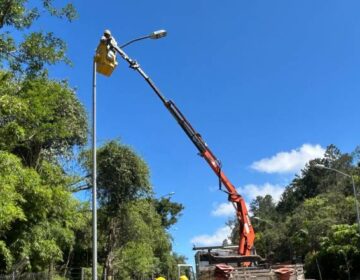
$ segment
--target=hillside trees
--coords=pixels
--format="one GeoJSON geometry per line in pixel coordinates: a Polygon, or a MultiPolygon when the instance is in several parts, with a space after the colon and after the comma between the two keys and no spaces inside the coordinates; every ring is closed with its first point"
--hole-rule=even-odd
{"type": "Polygon", "coordinates": [[[277,211],[285,213],[290,213],[295,209],[306,199],[314,197],[321,193],[333,190],[342,190],[345,185],[348,193],[349,185],[345,178],[342,177],[332,171],[325,171],[313,166],[316,164],[322,164],[326,166],[341,170],[350,174],[352,158],[349,154],[341,154],[338,148],[331,144],[326,150],[323,158],[310,161],[301,172],[301,174],[295,176],[292,182],[286,188],[277,206],[277,211]]]}
{"type": "MultiPolygon", "coordinates": [[[[342,154],[334,145],[330,145],[326,151],[324,157],[310,161],[301,172],[290,183],[285,189],[278,203],[273,202],[271,195],[256,198],[250,205],[250,209],[253,214],[252,220],[256,235],[255,245],[258,253],[274,262],[295,261],[295,259],[306,262],[307,277],[318,278],[318,264],[322,270],[324,279],[347,279],[347,270],[353,277],[359,274],[360,270],[358,266],[358,250],[354,249],[360,236],[359,232],[355,230],[357,226],[354,195],[352,191],[352,183],[349,178],[330,170],[319,169],[315,165],[320,163],[328,167],[333,168],[354,176],[356,185],[359,186],[358,176],[360,172],[356,159],[358,159],[358,149],[352,154],[342,154]],[[346,256],[346,264],[344,260],[344,251],[346,256]]],[[[237,235],[235,226],[232,236],[233,241],[236,242],[237,235]]]]}

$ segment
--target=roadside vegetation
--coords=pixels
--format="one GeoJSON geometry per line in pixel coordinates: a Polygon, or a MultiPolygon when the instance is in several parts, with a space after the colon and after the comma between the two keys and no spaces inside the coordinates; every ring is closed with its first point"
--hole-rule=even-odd
{"type": "MultiPolygon", "coordinates": [[[[34,1],[20,0],[0,0],[0,274],[46,271],[60,279],[71,274],[71,268],[91,267],[91,212],[89,203],[75,198],[74,193],[91,189],[91,153],[87,149],[88,119],[83,106],[69,82],[52,79],[48,68],[61,62],[71,64],[66,55],[66,43],[50,31],[37,31],[32,28],[34,22],[43,15],[71,21],[77,18],[76,9],[70,4],[55,9],[51,0],[34,1]],[[69,162],[78,167],[74,169],[66,168],[69,162]]],[[[286,188],[279,202],[275,203],[271,196],[258,197],[250,204],[256,235],[257,253],[273,262],[298,261],[304,262],[308,277],[327,279],[360,279],[360,236],[356,218],[355,203],[351,180],[334,172],[317,168],[316,163],[345,172],[354,177],[356,186],[360,186],[360,149],[351,154],[343,154],[335,146],[329,145],[324,158],[311,160],[286,188]]],[[[147,164],[132,148],[117,141],[110,141],[98,149],[99,247],[99,277],[115,276],[119,279],[140,279],[160,274],[176,279],[176,264],[185,262],[184,257],[172,252],[171,239],[168,229],[177,222],[184,206],[167,198],[155,199],[147,164]]],[[[235,226],[231,241],[236,244],[238,236],[235,226]]]]}
{"type": "MultiPolygon", "coordinates": [[[[71,275],[71,268],[91,267],[91,211],[89,203],[75,198],[74,192],[91,190],[91,153],[86,150],[88,130],[87,115],[74,90],[67,81],[52,79],[48,67],[61,62],[71,64],[66,55],[66,43],[50,31],[36,31],[31,26],[41,16],[46,15],[69,21],[76,19],[76,9],[70,4],[55,9],[51,0],[36,1],[0,0],[0,274],[17,274],[27,272],[46,272],[57,279],[71,275]],[[68,169],[69,165],[78,167],[68,169]]],[[[148,165],[131,148],[116,141],[110,141],[98,149],[98,195],[99,199],[98,220],[99,243],[98,248],[99,272],[104,276],[115,276],[119,279],[139,279],[160,273],[175,278],[177,263],[184,263],[184,258],[172,252],[170,235],[167,230],[176,222],[183,208],[181,204],[173,202],[168,198],[155,199],[150,181],[148,165]]]]}
{"type": "MultiPolygon", "coordinates": [[[[360,186],[359,149],[355,150],[352,154],[341,153],[334,145],[330,145],[327,149],[324,157],[310,161],[301,172],[291,182],[286,188],[279,201],[276,204],[271,195],[257,197],[250,205],[250,209],[253,214],[253,225],[256,232],[255,246],[258,254],[274,262],[301,262],[305,264],[307,278],[324,279],[360,279],[360,236],[355,207],[355,201],[352,183],[351,179],[331,170],[321,169],[315,165],[318,164],[341,171],[354,177],[355,185],[360,186]]],[[[237,226],[232,234],[232,241],[236,244],[238,237],[237,226]]],[[[234,220],[229,224],[235,224],[234,220]]]]}

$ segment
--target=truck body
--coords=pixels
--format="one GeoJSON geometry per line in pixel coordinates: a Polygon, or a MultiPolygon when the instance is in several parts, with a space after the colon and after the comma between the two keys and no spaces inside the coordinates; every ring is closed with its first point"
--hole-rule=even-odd
{"type": "Polygon", "coordinates": [[[233,246],[228,246],[193,247],[196,252],[195,256],[196,274],[196,280],[223,280],[227,279],[236,280],[297,280],[305,280],[303,265],[301,264],[273,264],[271,265],[258,256],[258,261],[251,266],[243,266],[241,262],[238,263],[237,246],[233,246]]]}

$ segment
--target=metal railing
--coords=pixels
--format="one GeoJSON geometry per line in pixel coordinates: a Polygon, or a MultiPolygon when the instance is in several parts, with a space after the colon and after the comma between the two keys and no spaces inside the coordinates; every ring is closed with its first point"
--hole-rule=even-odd
{"type": "Polygon", "coordinates": [[[40,272],[36,273],[24,273],[19,275],[19,274],[14,273],[7,275],[0,275],[0,280],[50,280],[51,278],[50,274],[47,272],[40,272]]]}

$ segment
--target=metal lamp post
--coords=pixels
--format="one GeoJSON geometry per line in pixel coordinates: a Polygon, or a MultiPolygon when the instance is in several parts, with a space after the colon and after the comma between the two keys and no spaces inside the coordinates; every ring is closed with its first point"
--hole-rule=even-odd
{"type": "MultiPolygon", "coordinates": [[[[138,41],[150,38],[151,39],[158,39],[166,36],[167,34],[166,30],[161,30],[155,31],[148,35],[144,36],[131,40],[119,47],[118,47],[109,30],[105,30],[104,35],[101,39],[100,43],[97,49],[97,54],[94,59],[93,66],[93,81],[92,86],[93,90],[92,95],[92,158],[93,162],[92,171],[92,222],[92,256],[93,254],[92,263],[92,280],[97,280],[97,172],[96,139],[96,73],[97,71],[101,73],[98,68],[97,59],[100,58],[101,60],[107,62],[105,61],[109,58],[103,57],[107,55],[106,53],[98,53],[101,46],[105,47],[110,51],[114,50],[117,52],[125,59],[129,62],[128,58],[124,52],[121,49],[137,41],[138,41]]],[[[111,68],[112,68],[110,72],[104,75],[110,76],[117,63],[114,56],[111,61],[107,61],[111,68]]],[[[131,60],[133,68],[137,63],[131,60]]]]}
{"type": "Polygon", "coordinates": [[[166,36],[167,34],[166,30],[157,30],[159,31],[155,31],[148,35],[144,36],[131,40],[124,44],[119,47],[122,48],[123,48],[137,41],[150,38],[151,39],[159,39],[166,36]]]}
{"type": "Polygon", "coordinates": [[[263,222],[266,224],[270,225],[271,227],[275,227],[275,225],[269,221],[265,219],[261,218],[257,216],[253,216],[252,219],[254,219],[258,221],[263,222]]]}
{"type": "Polygon", "coordinates": [[[322,164],[315,164],[314,166],[321,169],[325,169],[333,171],[338,173],[346,177],[351,178],[352,183],[353,193],[355,200],[355,205],[357,216],[357,220],[359,231],[360,234],[360,216],[359,205],[357,197],[356,189],[355,185],[354,178],[353,176],[336,169],[328,167],[322,164]]]}
{"type": "Polygon", "coordinates": [[[176,192],[171,192],[160,196],[159,199],[168,198],[170,199],[175,193],[176,192]]]}

